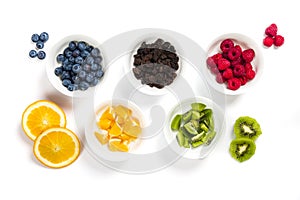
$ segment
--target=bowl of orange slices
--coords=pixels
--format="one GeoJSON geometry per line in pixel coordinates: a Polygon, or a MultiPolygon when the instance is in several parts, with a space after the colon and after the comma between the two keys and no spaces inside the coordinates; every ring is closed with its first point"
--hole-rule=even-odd
{"type": "Polygon", "coordinates": [[[128,100],[114,99],[115,100],[110,100],[103,103],[98,106],[92,116],[88,121],[85,131],[85,137],[87,144],[89,150],[97,157],[102,160],[115,161],[122,161],[128,159],[130,155],[137,151],[139,144],[140,146],[141,141],[140,139],[142,135],[144,125],[144,121],[142,113],[138,107],[132,102],[128,100]]]}

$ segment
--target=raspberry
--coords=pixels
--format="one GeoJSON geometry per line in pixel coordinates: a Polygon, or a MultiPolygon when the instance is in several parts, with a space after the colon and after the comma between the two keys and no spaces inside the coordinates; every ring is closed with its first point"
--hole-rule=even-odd
{"type": "Polygon", "coordinates": [[[229,67],[231,64],[228,60],[224,58],[220,58],[218,61],[218,69],[222,71],[229,67]]]}
{"type": "Polygon", "coordinates": [[[271,37],[273,37],[277,35],[277,31],[278,29],[276,24],[271,24],[270,26],[266,28],[265,33],[267,35],[271,37]]]}
{"type": "Polygon", "coordinates": [[[221,73],[218,73],[216,76],[216,81],[221,84],[224,83],[224,80],[221,73]]]}
{"type": "Polygon", "coordinates": [[[227,68],[227,70],[226,68],[222,74],[223,78],[223,79],[227,80],[233,78],[233,72],[231,68],[227,68]]]}
{"type": "Polygon", "coordinates": [[[284,37],[280,35],[276,35],[274,39],[274,45],[277,47],[279,47],[283,45],[284,41],[284,37]]]}
{"type": "Polygon", "coordinates": [[[254,79],[254,78],[256,74],[254,70],[250,70],[246,71],[246,77],[250,80],[254,79]]]}
{"type": "Polygon", "coordinates": [[[233,47],[237,48],[241,53],[242,51],[242,49],[240,45],[236,45],[233,47]]]}
{"type": "Polygon", "coordinates": [[[241,49],[237,47],[235,47],[231,48],[228,52],[228,56],[229,60],[233,61],[238,59],[241,55],[242,51],[241,49]]]}
{"type": "Polygon", "coordinates": [[[221,48],[222,52],[227,53],[233,46],[234,48],[234,44],[232,40],[230,39],[226,39],[222,41],[220,45],[220,50],[221,48]]]}
{"type": "Polygon", "coordinates": [[[248,78],[245,76],[243,76],[239,78],[240,81],[242,86],[246,84],[248,82],[248,78]]]}
{"type": "Polygon", "coordinates": [[[269,47],[271,47],[273,44],[273,38],[269,36],[268,36],[264,38],[263,42],[264,46],[269,47]]]}
{"type": "Polygon", "coordinates": [[[219,70],[217,66],[212,66],[214,67],[210,67],[210,71],[214,74],[218,74],[219,72],[219,70]]]}
{"type": "Polygon", "coordinates": [[[253,70],[252,64],[251,63],[247,63],[244,65],[245,71],[252,70],[253,70]]]}
{"type": "Polygon", "coordinates": [[[241,83],[240,79],[236,78],[232,78],[228,80],[227,84],[227,88],[231,90],[236,90],[240,88],[241,84],[241,83]]]}
{"type": "Polygon", "coordinates": [[[231,61],[231,65],[234,66],[238,64],[242,64],[242,66],[244,62],[243,61],[241,57],[240,56],[237,60],[231,61]]]}
{"type": "Polygon", "coordinates": [[[212,67],[216,66],[216,63],[215,63],[213,58],[212,57],[208,57],[206,61],[208,67],[212,67]]]}
{"type": "Polygon", "coordinates": [[[245,69],[243,65],[237,64],[239,65],[235,65],[233,71],[234,76],[237,77],[242,77],[245,73],[245,69]]]}
{"type": "Polygon", "coordinates": [[[245,62],[246,62],[250,63],[253,59],[255,57],[255,53],[253,49],[246,49],[248,50],[244,50],[242,53],[242,56],[245,62]]]}
{"type": "Polygon", "coordinates": [[[218,53],[212,56],[213,61],[214,59],[215,64],[217,64],[219,59],[222,58],[222,54],[218,53]]]}

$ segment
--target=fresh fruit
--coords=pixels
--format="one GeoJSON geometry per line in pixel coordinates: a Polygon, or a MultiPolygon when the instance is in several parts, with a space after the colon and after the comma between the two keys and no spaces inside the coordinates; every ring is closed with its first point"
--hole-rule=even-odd
{"type": "Polygon", "coordinates": [[[208,67],[212,74],[214,74],[217,83],[221,84],[225,83],[227,85],[227,89],[232,90],[238,90],[241,86],[246,85],[247,82],[253,80],[255,77],[256,71],[255,73],[254,69],[251,64],[255,57],[255,51],[250,48],[243,50],[241,46],[237,44],[235,45],[232,39],[226,39],[221,42],[220,47],[221,52],[219,52],[213,55],[208,57],[206,61],[208,67]]]}
{"type": "Polygon", "coordinates": [[[242,116],[237,119],[234,125],[234,132],[237,138],[241,138],[242,137],[251,139],[255,141],[262,133],[260,125],[255,119],[248,116],[242,116]]]}
{"type": "Polygon", "coordinates": [[[34,142],[33,152],[36,158],[43,164],[49,167],[54,168],[60,168],[65,167],[69,165],[75,161],[78,157],[80,153],[80,144],[79,140],[75,134],[71,131],[65,128],[50,128],[45,131],[38,136],[34,142]]]}
{"type": "Polygon", "coordinates": [[[37,58],[41,60],[45,59],[46,55],[47,54],[43,51],[38,51],[37,57],[39,57],[37,58]]]}
{"type": "Polygon", "coordinates": [[[269,47],[271,47],[273,45],[274,41],[272,37],[268,36],[266,36],[263,41],[264,46],[269,47]]]}
{"type": "Polygon", "coordinates": [[[210,108],[206,108],[205,104],[199,102],[191,103],[191,109],[183,114],[176,114],[173,118],[171,124],[171,130],[177,132],[176,138],[177,142],[180,147],[188,148],[193,147],[191,148],[196,148],[202,145],[209,145],[214,138],[216,134],[214,130],[214,124],[213,113],[210,108]]]}
{"type": "Polygon", "coordinates": [[[40,41],[36,42],[36,48],[39,49],[43,49],[44,47],[44,42],[40,41]]]}
{"type": "Polygon", "coordinates": [[[276,35],[274,39],[274,45],[277,47],[279,47],[283,45],[284,41],[284,37],[280,35],[276,35]]]}
{"type": "Polygon", "coordinates": [[[49,38],[49,34],[46,32],[42,32],[39,37],[39,40],[43,42],[46,42],[49,38]]]}
{"type": "Polygon", "coordinates": [[[22,118],[22,127],[25,133],[31,140],[35,140],[36,137],[46,130],[50,128],[57,127],[66,127],[66,116],[64,112],[59,106],[52,102],[47,100],[40,100],[31,104],[27,107],[23,113],[22,118]]]}
{"type": "Polygon", "coordinates": [[[243,162],[250,159],[255,153],[256,149],[256,146],[253,140],[245,138],[239,138],[232,140],[232,141],[230,145],[230,150],[229,150],[232,157],[236,160],[240,162],[243,162]]]}
{"type": "Polygon", "coordinates": [[[37,54],[36,50],[32,50],[29,52],[29,56],[32,58],[34,58],[38,55],[37,54]]]}
{"type": "Polygon", "coordinates": [[[31,37],[31,41],[35,43],[39,41],[39,35],[37,34],[33,34],[31,37]]]}
{"type": "Polygon", "coordinates": [[[102,145],[108,143],[108,148],[112,151],[120,151],[125,152],[129,151],[129,147],[130,143],[134,141],[138,138],[142,131],[140,124],[140,122],[137,118],[133,116],[132,110],[122,105],[118,105],[114,106],[107,106],[102,114],[100,109],[97,113],[97,115],[101,114],[97,123],[98,127],[105,133],[103,134],[95,132],[96,137],[102,145]]]}
{"type": "Polygon", "coordinates": [[[277,25],[273,23],[274,24],[272,24],[268,27],[266,28],[265,33],[267,36],[273,37],[277,35],[277,31],[278,31],[277,25]]]}

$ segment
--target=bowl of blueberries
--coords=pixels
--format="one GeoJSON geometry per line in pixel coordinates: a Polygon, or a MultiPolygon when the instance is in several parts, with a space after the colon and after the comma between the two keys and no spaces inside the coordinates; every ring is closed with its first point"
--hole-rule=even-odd
{"type": "Polygon", "coordinates": [[[99,44],[96,40],[87,36],[81,35],[71,35],[59,41],[52,49],[48,58],[47,71],[48,78],[51,83],[58,91],[67,96],[72,97],[85,97],[89,95],[93,91],[94,87],[100,83],[105,73],[103,55],[100,49],[99,44]]]}

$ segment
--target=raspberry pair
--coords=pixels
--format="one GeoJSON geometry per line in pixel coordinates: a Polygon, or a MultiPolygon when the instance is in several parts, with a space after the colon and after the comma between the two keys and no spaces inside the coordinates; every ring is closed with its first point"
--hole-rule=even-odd
{"type": "Polygon", "coordinates": [[[278,28],[276,24],[271,24],[270,26],[266,28],[265,32],[266,36],[263,41],[264,46],[269,47],[270,47],[274,44],[275,47],[279,47],[283,45],[284,41],[284,37],[280,35],[277,34],[278,28]]]}

